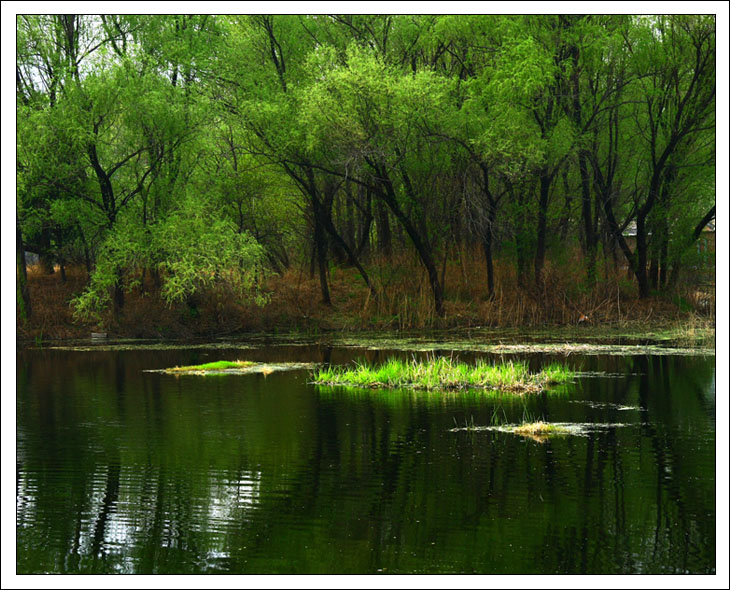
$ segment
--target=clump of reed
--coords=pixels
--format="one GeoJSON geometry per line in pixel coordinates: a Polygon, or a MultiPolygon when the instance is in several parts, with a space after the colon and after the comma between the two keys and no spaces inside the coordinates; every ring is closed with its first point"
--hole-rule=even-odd
{"type": "Polygon", "coordinates": [[[484,389],[523,393],[538,392],[549,386],[567,382],[574,377],[574,372],[564,365],[553,364],[545,367],[537,373],[530,373],[527,364],[523,362],[512,362],[493,364],[479,359],[473,366],[447,357],[435,357],[424,361],[414,359],[406,361],[393,357],[377,367],[359,363],[352,367],[325,366],[314,373],[313,380],[314,384],[333,385],[344,385],[360,387],[383,387],[392,388],[407,387],[430,390],[484,389]]]}

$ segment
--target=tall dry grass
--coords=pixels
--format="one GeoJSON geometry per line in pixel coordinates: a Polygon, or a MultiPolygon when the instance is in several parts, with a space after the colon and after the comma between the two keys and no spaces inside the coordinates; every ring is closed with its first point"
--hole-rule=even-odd
{"type": "Polygon", "coordinates": [[[478,326],[510,327],[581,324],[622,324],[645,321],[681,319],[690,312],[714,319],[714,293],[703,292],[697,299],[681,296],[682,288],[643,300],[638,299],[636,285],[624,269],[603,268],[593,288],[588,288],[582,259],[579,252],[572,253],[559,265],[548,262],[544,271],[544,283],[541,288],[529,283],[520,287],[514,263],[503,258],[494,261],[495,289],[493,297],[487,297],[486,270],[483,257],[477,250],[461,252],[446,263],[444,278],[445,316],[439,319],[434,312],[433,297],[426,273],[414,256],[403,254],[371,263],[374,270],[371,277],[379,294],[378,300],[366,299],[360,312],[355,306],[350,305],[349,314],[359,313],[363,327],[371,326],[407,329],[435,327],[478,326]],[[676,304],[679,296],[686,304],[684,308],[676,304]]]}

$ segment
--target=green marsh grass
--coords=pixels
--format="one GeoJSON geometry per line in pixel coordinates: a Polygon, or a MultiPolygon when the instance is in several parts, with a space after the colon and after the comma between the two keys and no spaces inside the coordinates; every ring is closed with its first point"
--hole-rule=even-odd
{"type": "Polygon", "coordinates": [[[564,365],[550,364],[537,373],[530,373],[527,364],[523,362],[510,362],[499,364],[493,364],[480,359],[474,364],[468,364],[456,361],[451,358],[437,357],[424,361],[414,360],[408,361],[392,358],[377,366],[371,366],[361,363],[351,367],[328,366],[315,372],[313,382],[322,385],[342,385],[369,388],[398,388],[409,387],[418,389],[433,390],[487,389],[520,393],[538,392],[551,385],[557,385],[569,381],[576,375],[564,365]]]}

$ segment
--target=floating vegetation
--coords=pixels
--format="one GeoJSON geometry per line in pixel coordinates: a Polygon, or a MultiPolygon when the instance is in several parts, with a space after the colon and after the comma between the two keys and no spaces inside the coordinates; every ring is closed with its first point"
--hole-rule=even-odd
{"type": "Polygon", "coordinates": [[[559,423],[548,423],[541,421],[525,423],[516,426],[512,429],[512,433],[531,439],[541,444],[545,442],[548,438],[573,434],[571,430],[572,425],[559,423]]]}
{"type": "Polygon", "coordinates": [[[677,332],[655,333],[643,335],[618,333],[614,331],[574,331],[559,330],[539,332],[501,329],[477,329],[458,333],[450,332],[430,333],[426,336],[385,333],[353,335],[332,334],[315,336],[296,334],[249,334],[240,340],[228,339],[215,342],[154,342],[147,340],[102,340],[92,343],[88,339],[43,347],[49,350],[82,351],[180,350],[187,349],[210,350],[246,350],[269,346],[309,346],[325,344],[329,346],[375,350],[394,350],[414,352],[430,352],[441,351],[491,353],[503,355],[541,353],[567,355],[575,354],[586,355],[715,355],[714,346],[700,346],[714,343],[710,337],[690,342],[691,346],[681,346],[688,341],[673,337],[677,332]]]}
{"type": "Polygon", "coordinates": [[[248,350],[256,348],[252,345],[240,342],[217,342],[213,343],[175,342],[160,342],[118,341],[113,343],[105,342],[103,344],[85,345],[74,345],[44,346],[44,350],[52,350],[86,352],[99,351],[107,352],[110,351],[137,351],[152,350],[156,351],[175,350],[248,350]]]}
{"type": "Polygon", "coordinates": [[[587,436],[592,432],[625,426],[628,424],[618,423],[603,424],[597,423],[554,423],[538,421],[520,424],[507,424],[492,426],[476,426],[472,424],[451,429],[450,432],[462,432],[495,431],[516,434],[542,443],[554,436],[587,436]]]}
{"type": "Polygon", "coordinates": [[[565,383],[573,379],[575,373],[565,366],[553,364],[545,367],[537,373],[530,373],[525,362],[513,362],[494,364],[481,360],[472,365],[455,361],[450,358],[439,357],[423,361],[414,359],[409,361],[393,358],[378,366],[369,366],[365,364],[357,364],[353,367],[345,366],[330,366],[319,369],[313,376],[313,383],[321,385],[333,385],[372,388],[399,388],[408,387],[416,389],[440,390],[483,389],[505,391],[522,394],[538,392],[549,386],[565,383]]]}
{"type": "Polygon", "coordinates": [[[246,361],[218,361],[200,365],[147,370],[145,372],[170,374],[175,375],[223,375],[232,374],[236,375],[251,374],[261,374],[268,375],[277,372],[295,370],[311,370],[319,365],[316,363],[300,363],[296,362],[282,363],[269,363],[246,361]]]}
{"type": "Polygon", "coordinates": [[[581,371],[576,373],[576,377],[583,378],[591,378],[595,377],[604,378],[624,378],[630,376],[634,377],[643,375],[643,373],[635,372],[617,372],[595,371],[581,371]]]}
{"type": "Polygon", "coordinates": [[[581,404],[592,408],[601,409],[611,409],[620,411],[639,410],[641,409],[637,406],[633,406],[617,404],[602,402],[595,402],[588,400],[570,400],[569,403],[581,404]]]}
{"type": "Polygon", "coordinates": [[[524,423],[515,427],[512,431],[514,433],[532,437],[536,436],[541,437],[553,435],[561,435],[570,434],[569,428],[563,424],[543,422],[544,421],[536,421],[538,422],[524,423]]]}
{"type": "Polygon", "coordinates": [[[493,343],[486,343],[482,340],[437,340],[386,338],[343,338],[335,340],[333,344],[345,347],[356,347],[371,350],[397,350],[413,352],[453,351],[466,352],[478,352],[500,354],[528,354],[537,353],[558,354],[568,356],[572,354],[587,355],[637,355],[641,354],[664,355],[716,355],[713,348],[694,347],[690,348],[669,346],[662,344],[631,344],[568,342],[493,343]]]}

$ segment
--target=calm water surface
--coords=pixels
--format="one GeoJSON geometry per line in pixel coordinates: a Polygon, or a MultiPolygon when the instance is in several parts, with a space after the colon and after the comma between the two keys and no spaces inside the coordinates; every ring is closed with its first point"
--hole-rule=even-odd
{"type": "MultiPolygon", "coordinates": [[[[566,357],[573,368],[590,373],[563,390],[523,400],[475,393],[441,394],[317,387],[308,384],[308,371],[236,376],[171,376],[143,370],[222,359],[346,363],[357,357],[381,361],[390,354],[315,346],[276,346],[247,350],[17,351],[17,573],[26,573],[550,573],[713,573],[715,569],[715,356],[566,357]],[[451,431],[457,425],[489,426],[493,421],[521,422],[523,418],[611,425],[587,434],[538,441],[498,431],[451,431]]],[[[534,355],[528,358],[535,369],[550,358],[534,355]]]]}

